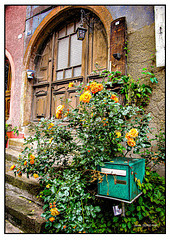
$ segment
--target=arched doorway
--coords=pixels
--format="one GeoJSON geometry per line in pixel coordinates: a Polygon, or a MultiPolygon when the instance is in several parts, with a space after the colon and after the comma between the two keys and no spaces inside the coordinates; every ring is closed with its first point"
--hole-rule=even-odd
{"type": "Polygon", "coordinates": [[[5,58],[5,120],[6,122],[9,118],[10,110],[10,105],[11,91],[11,87],[12,75],[11,66],[8,58],[6,56],[5,58]]]}
{"type": "Polygon", "coordinates": [[[76,30],[80,23],[80,9],[76,8],[69,12],[63,13],[62,18],[63,20],[56,24],[54,28],[40,45],[35,54],[34,61],[35,78],[33,84],[33,98],[32,119],[36,120],[42,117],[49,117],[55,116],[55,110],[58,105],[63,104],[68,108],[77,106],[79,102],[79,98],[77,97],[76,88],[68,88],[69,82],[74,82],[74,86],[78,85],[83,82],[86,83],[94,78],[98,78],[98,74],[96,66],[100,66],[100,69],[106,69],[108,66],[108,43],[106,31],[102,22],[94,13],[88,10],[85,11],[87,18],[83,26],[87,28],[86,38],[82,41],[77,39],[76,30]]]}

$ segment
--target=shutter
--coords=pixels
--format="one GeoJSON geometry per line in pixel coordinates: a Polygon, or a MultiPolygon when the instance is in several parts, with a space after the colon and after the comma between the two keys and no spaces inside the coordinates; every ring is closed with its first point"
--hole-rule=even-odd
{"type": "Polygon", "coordinates": [[[111,67],[111,71],[119,71],[123,74],[126,74],[126,50],[124,49],[126,45],[125,43],[126,41],[126,28],[127,30],[126,23],[126,19],[125,17],[121,17],[121,18],[114,20],[111,24],[110,44],[110,55],[111,67]],[[122,58],[118,59],[114,58],[118,56],[116,56],[116,54],[120,54],[122,58]],[[115,57],[113,55],[114,53],[115,57]]]}

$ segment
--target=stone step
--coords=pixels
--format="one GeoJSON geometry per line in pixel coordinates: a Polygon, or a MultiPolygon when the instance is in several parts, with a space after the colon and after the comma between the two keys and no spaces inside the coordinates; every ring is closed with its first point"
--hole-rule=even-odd
{"type": "Polygon", "coordinates": [[[5,150],[5,157],[6,161],[7,161],[11,162],[16,163],[20,154],[20,152],[9,148],[5,150]]]}
{"type": "Polygon", "coordinates": [[[26,233],[43,233],[44,229],[45,221],[45,219],[41,217],[42,212],[43,214],[43,209],[41,205],[41,203],[35,202],[34,198],[29,198],[29,196],[25,196],[24,191],[19,188],[13,186],[13,185],[6,183],[5,201],[6,219],[12,223],[12,224],[21,229],[26,233]]]}
{"type": "Polygon", "coordinates": [[[8,184],[10,184],[22,190],[23,194],[25,191],[25,195],[28,195],[32,197],[33,198],[37,198],[38,193],[39,194],[42,189],[39,184],[37,179],[35,179],[32,177],[27,178],[24,173],[21,178],[20,176],[19,178],[16,174],[16,178],[13,172],[8,171],[5,175],[5,182],[8,184]]]}
{"type": "Polygon", "coordinates": [[[24,139],[22,138],[9,138],[8,147],[9,148],[15,150],[17,150],[21,152],[23,149],[24,151],[25,146],[24,143],[24,139]]]}
{"type": "Polygon", "coordinates": [[[15,226],[7,220],[5,220],[5,233],[24,233],[21,229],[15,226]]]}

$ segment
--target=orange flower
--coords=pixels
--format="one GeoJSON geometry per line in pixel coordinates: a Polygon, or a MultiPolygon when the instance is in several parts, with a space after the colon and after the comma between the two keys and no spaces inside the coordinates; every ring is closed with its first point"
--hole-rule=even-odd
{"type": "Polygon", "coordinates": [[[22,171],[18,172],[18,176],[21,177],[22,176],[22,172],[20,172],[22,171]]]}
{"type": "Polygon", "coordinates": [[[33,176],[35,179],[39,177],[38,174],[34,173],[33,176]]]}
{"type": "Polygon", "coordinates": [[[85,85],[84,91],[86,91],[90,90],[90,85],[86,86],[85,85]]]}
{"type": "Polygon", "coordinates": [[[17,166],[14,165],[13,164],[10,168],[10,170],[12,170],[17,166]]]}
{"type": "Polygon", "coordinates": [[[34,160],[35,158],[35,156],[31,154],[30,157],[31,160],[34,160]]]}
{"type": "Polygon", "coordinates": [[[64,225],[63,228],[64,230],[66,227],[66,225],[64,225]]]}
{"type": "Polygon", "coordinates": [[[118,97],[114,94],[112,94],[111,97],[111,99],[115,101],[115,103],[118,103],[118,97]]]}
{"type": "Polygon", "coordinates": [[[70,88],[74,86],[74,82],[70,82],[68,87],[70,88]]]}
{"type": "Polygon", "coordinates": [[[52,123],[50,123],[48,127],[48,129],[50,129],[55,125],[52,123]]]}
{"type": "Polygon", "coordinates": [[[52,222],[56,219],[54,217],[50,217],[49,220],[50,221],[52,222]]]}
{"type": "Polygon", "coordinates": [[[34,160],[32,158],[30,161],[30,164],[34,164],[34,160]]]}
{"type": "Polygon", "coordinates": [[[137,129],[134,128],[130,130],[129,133],[132,138],[134,138],[138,136],[138,132],[137,129]]]}
{"type": "Polygon", "coordinates": [[[89,103],[90,100],[92,96],[91,95],[89,91],[84,92],[82,95],[81,95],[79,99],[81,100],[79,101],[83,101],[85,103],[89,103]]]}
{"type": "Polygon", "coordinates": [[[75,229],[77,225],[76,224],[73,228],[75,229]]]}
{"type": "Polygon", "coordinates": [[[55,216],[60,214],[60,212],[56,209],[58,208],[53,208],[49,211],[51,211],[51,215],[55,216]]]}
{"type": "Polygon", "coordinates": [[[125,137],[127,140],[131,138],[130,134],[128,133],[126,133],[125,137]]]}
{"type": "Polygon", "coordinates": [[[93,81],[94,82],[90,83],[90,89],[95,86],[97,85],[97,83],[93,81]]]}
{"type": "Polygon", "coordinates": [[[87,151],[90,152],[90,150],[87,151]]]}
{"type": "Polygon", "coordinates": [[[26,162],[25,160],[24,165],[27,165],[27,161],[26,162]]]}
{"type": "Polygon", "coordinates": [[[127,142],[128,145],[132,147],[133,147],[137,144],[136,143],[133,138],[129,138],[127,142]]]}
{"type": "Polygon", "coordinates": [[[91,92],[94,94],[98,92],[98,85],[96,84],[97,85],[93,85],[91,88],[91,92]]]}
{"type": "Polygon", "coordinates": [[[103,85],[102,84],[98,84],[98,91],[102,91],[103,89],[103,85]]]}

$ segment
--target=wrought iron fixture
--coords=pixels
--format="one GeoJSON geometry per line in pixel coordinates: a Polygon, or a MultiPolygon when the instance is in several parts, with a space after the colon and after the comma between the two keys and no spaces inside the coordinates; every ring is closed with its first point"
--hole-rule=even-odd
{"type": "Polygon", "coordinates": [[[76,31],[77,35],[77,40],[84,40],[87,29],[83,27],[83,23],[86,22],[86,24],[90,27],[88,23],[87,15],[83,9],[81,9],[81,20],[80,27],[78,27],[76,31]]]}

